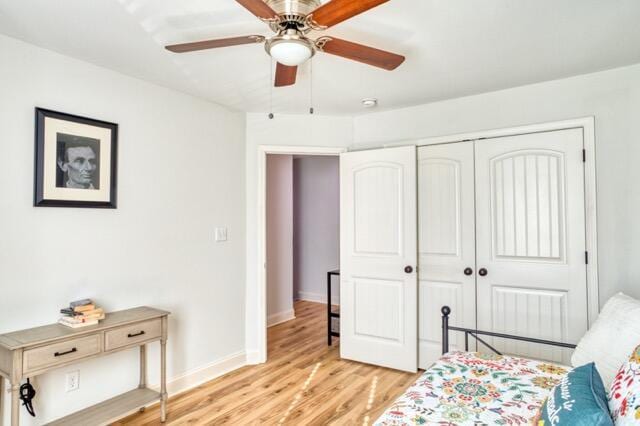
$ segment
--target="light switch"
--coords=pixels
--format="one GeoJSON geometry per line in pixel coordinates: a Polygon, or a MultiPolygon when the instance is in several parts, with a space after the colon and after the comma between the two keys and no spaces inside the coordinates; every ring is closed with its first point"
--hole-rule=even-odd
{"type": "Polygon", "coordinates": [[[225,227],[220,227],[215,229],[215,240],[216,242],[220,242],[227,241],[227,228],[225,227]]]}

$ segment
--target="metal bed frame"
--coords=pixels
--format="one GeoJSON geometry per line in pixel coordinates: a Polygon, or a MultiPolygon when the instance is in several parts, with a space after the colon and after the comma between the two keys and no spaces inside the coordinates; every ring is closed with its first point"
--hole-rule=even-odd
{"type": "Polygon", "coordinates": [[[452,310],[447,306],[441,307],[442,319],[442,354],[449,352],[449,331],[457,331],[465,333],[465,351],[469,351],[469,335],[498,355],[502,355],[502,353],[482,339],[479,335],[494,337],[516,340],[533,343],[555,346],[574,349],[577,345],[566,343],[546,340],[505,334],[452,326],[449,325],[449,316],[452,310]]]}

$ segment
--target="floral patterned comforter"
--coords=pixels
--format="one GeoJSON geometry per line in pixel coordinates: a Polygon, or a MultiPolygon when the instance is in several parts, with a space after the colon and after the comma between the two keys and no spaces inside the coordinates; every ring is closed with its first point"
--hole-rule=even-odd
{"type": "Polygon", "coordinates": [[[530,425],[550,391],[571,368],[528,359],[480,353],[452,352],[445,355],[420,377],[376,422],[375,426],[434,425],[530,425]]]}

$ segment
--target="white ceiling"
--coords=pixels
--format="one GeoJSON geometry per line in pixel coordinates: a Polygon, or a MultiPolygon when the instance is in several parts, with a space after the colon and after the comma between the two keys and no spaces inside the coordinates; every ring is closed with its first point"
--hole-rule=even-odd
{"type": "Polygon", "coordinates": [[[235,109],[252,112],[269,112],[272,92],[274,112],[303,113],[308,110],[312,86],[316,112],[322,114],[357,114],[365,112],[359,102],[364,97],[380,98],[380,109],[390,109],[495,90],[602,70],[640,62],[640,0],[394,0],[328,30],[328,34],[403,54],[408,59],[397,71],[389,72],[324,54],[317,55],[313,62],[313,79],[308,64],[303,66],[296,86],[271,90],[269,58],[261,45],[250,45],[178,55],[165,51],[162,45],[212,38],[254,34],[270,35],[267,27],[233,0],[0,0],[0,32],[55,51],[198,96],[235,109]]]}

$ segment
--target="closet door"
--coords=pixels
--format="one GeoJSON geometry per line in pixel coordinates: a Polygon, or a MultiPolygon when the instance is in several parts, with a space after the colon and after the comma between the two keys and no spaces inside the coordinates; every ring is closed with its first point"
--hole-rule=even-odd
{"type": "Polygon", "coordinates": [[[416,147],[395,148],[348,153],[341,155],[341,331],[340,345],[341,357],[362,362],[413,372],[417,370],[417,258],[416,147]]]}
{"type": "MultiPolygon", "coordinates": [[[[558,341],[576,343],[588,326],[585,251],[584,172],[582,155],[583,143],[582,131],[577,129],[566,130],[476,141],[476,169],[478,325],[479,329],[558,341]]],[[[540,345],[494,339],[496,346],[508,353],[568,363],[570,351],[540,345]]]]}
{"type": "MultiPolygon", "coordinates": [[[[425,146],[418,148],[418,193],[419,269],[419,367],[426,369],[441,356],[441,307],[447,305],[453,309],[449,324],[461,327],[475,328],[476,322],[475,234],[474,143],[470,141],[441,145],[425,146]]],[[[464,350],[464,336],[460,333],[451,334],[450,350],[464,350]]]]}

